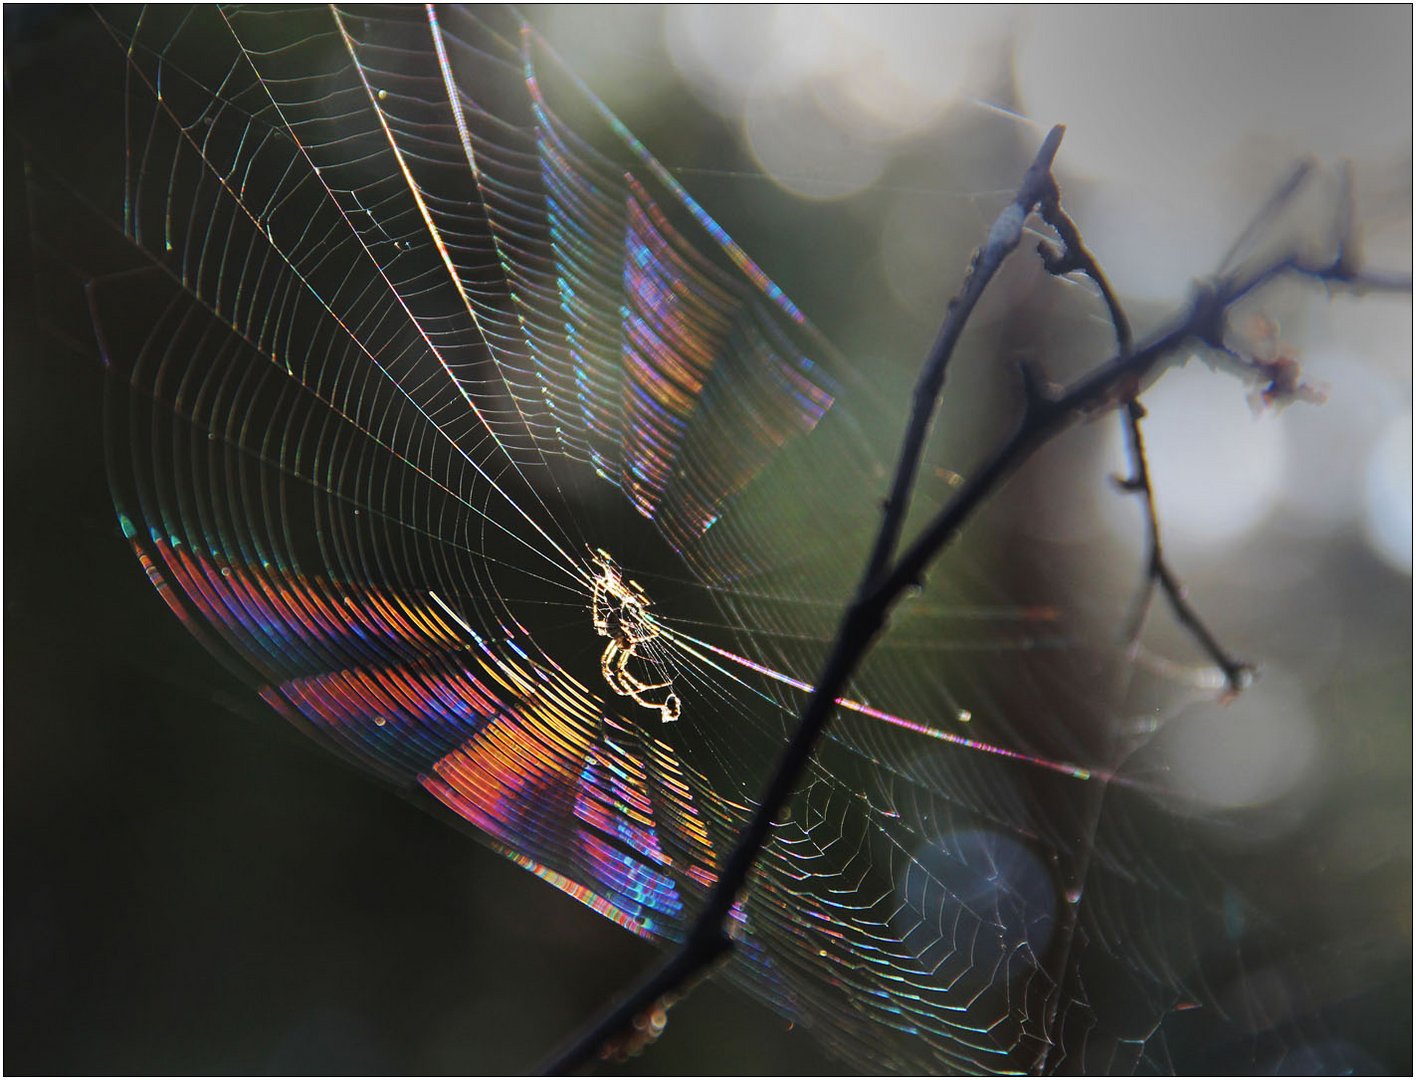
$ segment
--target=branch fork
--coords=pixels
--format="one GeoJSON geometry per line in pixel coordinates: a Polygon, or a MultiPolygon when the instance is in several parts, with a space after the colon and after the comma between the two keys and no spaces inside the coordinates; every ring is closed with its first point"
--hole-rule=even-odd
{"type": "MultiPolygon", "coordinates": [[[[1014,197],[995,219],[984,245],[974,253],[959,293],[948,305],[941,328],[916,384],[911,413],[871,554],[795,730],[751,818],[725,862],[688,937],[641,983],[547,1066],[547,1074],[567,1074],[597,1055],[618,1057],[636,1044],[635,1031],[662,1030],[664,1011],[733,949],[729,918],[781,811],[795,789],[851,675],[873,643],[897,599],[923,581],[925,571],[974,514],[1034,452],[1090,411],[1122,404],[1132,471],[1119,486],[1145,500],[1149,549],[1142,587],[1131,622],[1130,643],[1134,645],[1155,588],[1164,592],[1177,619],[1224,674],[1231,696],[1247,686],[1254,669],[1225,650],[1189,604],[1180,581],[1165,560],[1141,428],[1145,412],[1137,397],[1144,379],[1163,358],[1190,344],[1234,355],[1224,344],[1228,311],[1247,295],[1280,276],[1295,275],[1354,290],[1411,291],[1411,279],[1362,273],[1352,260],[1350,203],[1345,209],[1333,261],[1312,267],[1291,254],[1246,275],[1224,272],[1197,286],[1188,306],[1163,330],[1137,346],[1122,306],[1063,204],[1052,166],[1065,130],[1059,125],[1049,131],[1014,197]],[[1001,265],[1019,245],[1026,220],[1034,210],[1055,233],[1060,246],[1043,241],[1037,248],[1045,269],[1055,275],[1082,273],[1097,287],[1113,325],[1117,354],[1054,395],[1031,365],[1021,370],[1025,406],[1017,426],[956,490],[954,496],[902,552],[897,549],[926,440],[954,350],[971,313],[1001,265]]],[[[1300,190],[1312,167],[1304,162],[1294,171],[1241,236],[1225,262],[1300,190]]],[[[1036,1066],[1046,1068],[1050,1043],[1045,1042],[1036,1066]]]]}

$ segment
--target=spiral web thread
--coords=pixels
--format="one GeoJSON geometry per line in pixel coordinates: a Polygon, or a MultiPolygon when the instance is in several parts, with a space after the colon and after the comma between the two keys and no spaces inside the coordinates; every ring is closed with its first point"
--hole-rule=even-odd
{"type": "MultiPolygon", "coordinates": [[[[146,9],[113,33],[127,53],[125,231],[154,271],[93,290],[113,391],[109,404],[113,487],[124,530],[156,587],[196,636],[255,683],[265,702],[345,757],[475,827],[492,847],[630,931],[660,943],[682,938],[791,726],[868,545],[890,456],[874,435],[891,408],[514,13],[494,8],[146,9]],[[616,615],[636,678],[671,685],[683,709],[674,723],[602,679],[606,634],[591,625],[597,575],[646,600],[616,615]],[[118,308],[147,328],[137,341],[112,331],[118,308]]],[[[1077,721],[1114,729],[1121,675],[1069,637],[1057,611],[1015,603],[959,558],[924,595],[909,601],[855,683],[736,912],[730,977],[862,1069],[905,1072],[1170,1069],[1166,1032],[1203,1004],[1229,1024],[1207,973],[1221,878],[1172,843],[1142,784],[1106,771],[1115,745],[1077,721]]],[[[1294,1036],[1239,1019],[1255,1055],[1283,1052],[1294,1036]]]]}

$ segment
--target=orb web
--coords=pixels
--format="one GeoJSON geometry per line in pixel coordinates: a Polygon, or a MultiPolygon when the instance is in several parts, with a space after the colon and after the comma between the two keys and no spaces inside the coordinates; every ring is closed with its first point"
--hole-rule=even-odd
{"type": "MultiPolygon", "coordinates": [[[[149,9],[110,26],[126,55],[124,233],[147,258],[141,273],[96,283],[91,300],[111,379],[108,409],[112,488],[125,534],[161,595],[195,635],[254,684],[267,704],[343,756],[473,827],[496,850],[634,934],[666,945],[683,938],[797,717],[876,527],[900,407],[825,339],[761,269],[512,11],[434,7],[149,9]]],[[[921,595],[908,599],[854,682],[734,913],[730,977],[860,1068],[903,1072],[1173,1069],[1166,1033],[1202,1003],[1226,1017],[1210,972],[1214,954],[1264,950],[1261,935],[1214,937],[1239,904],[1220,872],[1177,843],[1143,776],[1116,775],[1115,741],[1133,672],[1120,656],[1082,645],[1062,611],[1010,595],[986,571],[953,556],[921,595]]],[[[1278,1060],[1298,1036],[1282,1023],[1241,1025],[1252,1060],[1278,1060]]]]}

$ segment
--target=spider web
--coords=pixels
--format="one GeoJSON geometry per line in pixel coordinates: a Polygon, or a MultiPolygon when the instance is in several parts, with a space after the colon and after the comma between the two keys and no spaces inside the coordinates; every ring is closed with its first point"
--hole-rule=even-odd
{"type": "MultiPolygon", "coordinates": [[[[683,938],[791,728],[871,540],[891,460],[896,402],[884,399],[512,11],[440,8],[148,10],[112,30],[127,55],[123,231],[150,260],[142,272],[91,291],[112,390],[108,408],[111,483],[124,532],[162,596],[197,637],[254,683],[268,705],[348,759],[477,830],[492,847],[633,933],[664,944],[683,938]],[[606,572],[644,598],[609,635],[643,683],[670,686],[682,709],[674,723],[606,679],[607,637],[591,615],[606,572]]],[[[1233,971],[1254,970],[1265,954],[1263,931],[1231,932],[1244,904],[1222,868],[1196,855],[1157,801],[1144,757],[1127,758],[1123,718],[1136,675],[1120,658],[1083,646],[1059,611],[1010,596],[969,560],[955,558],[906,604],[858,676],[735,913],[736,949],[726,975],[862,1069],[906,1072],[1171,1071],[1170,1032],[1207,1024],[1254,1063],[1277,1063],[1305,1035],[1286,1022],[1262,1022],[1266,998],[1233,993],[1233,971]]]]}

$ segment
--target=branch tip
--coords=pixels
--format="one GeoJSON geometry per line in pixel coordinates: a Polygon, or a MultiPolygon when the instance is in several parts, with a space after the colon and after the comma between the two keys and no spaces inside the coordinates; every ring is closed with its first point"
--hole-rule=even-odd
{"type": "Polygon", "coordinates": [[[1065,124],[1057,124],[1050,129],[1039,150],[1035,164],[1040,165],[1045,169],[1050,169],[1060,148],[1066,129],[1065,124]]]}
{"type": "Polygon", "coordinates": [[[1112,474],[1111,479],[1116,488],[1123,493],[1130,494],[1143,493],[1145,489],[1145,483],[1141,478],[1134,476],[1123,476],[1119,474],[1112,474]]]}
{"type": "Polygon", "coordinates": [[[1074,252],[1066,248],[1056,246],[1045,240],[1040,240],[1037,245],[1037,252],[1041,259],[1045,270],[1053,276],[1061,276],[1080,268],[1080,263],[1074,252]]]}

